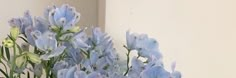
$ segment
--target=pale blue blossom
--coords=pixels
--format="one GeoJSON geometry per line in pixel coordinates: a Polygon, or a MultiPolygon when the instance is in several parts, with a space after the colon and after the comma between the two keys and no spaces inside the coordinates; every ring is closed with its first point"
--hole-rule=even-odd
{"type": "Polygon", "coordinates": [[[32,25],[36,28],[35,29],[43,33],[49,31],[49,26],[50,26],[49,22],[45,19],[40,17],[36,17],[34,21],[34,25],[32,25]]]}
{"type": "MultiPolygon", "coordinates": [[[[59,7],[55,6],[47,8],[44,13],[45,17],[34,17],[33,19],[29,12],[30,11],[26,11],[23,17],[15,18],[11,19],[9,22],[10,25],[19,28],[21,33],[27,40],[26,40],[31,46],[35,48],[33,53],[40,55],[40,60],[43,64],[32,64],[33,69],[31,69],[35,76],[40,77],[42,73],[44,67],[47,75],[55,76],[58,78],[181,78],[181,73],[175,70],[175,61],[171,66],[171,71],[164,70],[164,65],[162,59],[162,55],[157,40],[151,38],[146,34],[131,33],[130,31],[126,31],[126,44],[124,47],[128,50],[127,57],[129,58],[130,52],[137,51],[137,56],[133,56],[130,63],[130,59],[125,60],[127,65],[121,63],[120,59],[124,59],[119,57],[112,41],[112,37],[105,33],[98,27],[92,27],[92,34],[87,34],[86,29],[79,29],[79,26],[76,26],[80,19],[80,13],[77,12],[74,7],[67,5],[63,5],[59,7]]],[[[12,67],[17,69],[13,72],[19,73],[23,73],[27,66],[27,62],[22,67],[12,67]]],[[[16,55],[22,55],[20,48],[16,55]]],[[[23,49],[21,50],[31,52],[31,50],[23,49]]],[[[32,59],[28,59],[26,62],[30,61],[32,59]]],[[[8,65],[11,67],[12,63],[8,65]]],[[[12,62],[12,56],[10,60],[12,62]]]]}
{"type": "MultiPolygon", "coordinates": [[[[57,74],[57,78],[66,78],[66,74],[68,70],[69,69],[62,69],[58,71],[57,74]]],[[[73,78],[72,76],[71,78],[73,78]]]]}
{"type": "Polygon", "coordinates": [[[24,16],[19,18],[12,18],[9,22],[10,25],[12,26],[16,26],[20,28],[20,32],[23,34],[25,33],[25,29],[29,26],[33,26],[33,21],[31,16],[29,12],[30,11],[26,11],[24,14],[24,16]]]}
{"type": "Polygon", "coordinates": [[[86,42],[88,39],[87,35],[84,30],[82,30],[74,36],[71,40],[72,46],[75,48],[81,48],[86,49],[90,48],[89,44],[86,43],[86,42]]]}
{"type": "Polygon", "coordinates": [[[134,33],[131,34],[130,31],[127,31],[126,34],[126,38],[127,48],[131,50],[137,49],[136,48],[136,42],[138,34],[134,33]]]}
{"type": "Polygon", "coordinates": [[[153,67],[146,69],[141,72],[141,76],[139,77],[144,78],[170,78],[171,77],[169,72],[164,69],[163,67],[159,66],[153,66],[153,67]]]}
{"type": "Polygon", "coordinates": [[[140,74],[144,69],[144,63],[136,57],[133,57],[131,63],[131,67],[128,73],[128,75],[130,78],[134,78],[140,75],[140,74]]]}
{"type": "MultiPolygon", "coordinates": [[[[35,17],[35,19],[33,20],[31,15],[30,15],[29,11],[26,11],[23,17],[17,18],[12,18],[9,22],[10,25],[12,26],[16,26],[20,28],[20,32],[26,37],[29,43],[30,44],[34,46],[35,46],[35,41],[34,43],[35,39],[35,33],[33,33],[35,30],[36,32],[36,30],[41,32],[42,33],[46,32],[47,30],[48,32],[49,26],[49,22],[46,20],[40,17],[35,17]]],[[[37,36],[37,33],[36,34],[37,36]]]]}
{"type": "Polygon", "coordinates": [[[100,54],[102,54],[99,56],[104,56],[109,64],[113,63],[112,62],[117,60],[118,58],[118,54],[117,56],[116,51],[113,47],[113,43],[111,37],[107,35],[108,34],[102,32],[99,28],[95,27],[94,29],[93,27],[92,33],[93,31],[92,36],[92,41],[90,41],[94,43],[90,45],[93,45],[94,46],[94,50],[100,54]]]}
{"type": "Polygon", "coordinates": [[[24,32],[26,32],[26,28],[30,26],[31,27],[35,29],[33,30],[38,30],[43,33],[43,32],[47,31],[49,27],[49,23],[46,19],[39,17],[35,17],[33,21],[31,14],[30,15],[29,11],[26,11],[24,14],[24,16],[19,18],[12,18],[9,22],[10,25],[12,26],[16,26],[20,28],[20,32],[23,34],[27,34],[24,32]]]}
{"type": "Polygon", "coordinates": [[[100,73],[95,72],[91,72],[93,73],[88,74],[87,78],[103,78],[100,73]]]}
{"type": "Polygon", "coordinates": [[[55,38],[55,34],[51,32],[46,32],[43,34],[39,35],[35,41],[36,46],[41,50],[45,52],[46,52],[46,54],[39,56],[44,60],[48,60],[52,57],[58,56],[63,53],[65,48],[67,47],[63,46],[57,46],[57,40],[55,38]]]}
{"type": "Polygon", "coordinates": [[[67,62],[71,65],[73,65],[81,63],[82,61],[85,57],[81,52],[80,49],[76,49],[71,46],[67,46],[68,48],[64,51],[66,52],[68,56],[65,58],[67,62]]]}
{"type": "Polygon", "coordinates": [[[80,18],[80,14],[76,11],[74,7],[70,7],[69,5],[63,5],[60,7],[55,7],[57,6],[50,7],[46,10],[45,15],[48,20],[52,26],[57,26],[63,28],[63,30],[67,30],[73,27],[78,22],[80,18]]]}
{"type": "Polygon", "coordinates": [[[55,63],[53,67],[53,73],[56,74],[57,74],[58,71],[62,69],[64,69],[70,66],[69,65],[66,61],[60,61],[56,63],[55,63]]]}
{"type": "MultiPolygon", "coordinates": [[[[104,33],[98,28],[94,28],[93,30],[92,37],[87,37],[87,36],[83,29],[82,31],[76,34],[75,34],[74,38],[71,39],[71,42],[67,43],[65,43],[65,47],[70,47],[64,51],[67,52],[67,56],[68,55],[65,59],[66,62],[73,66],[69,66],[69,68],[66,68],[68,71],[76,68],[73,67],[76,66],[80,65],[80,69],[77,68],[75,72],[74,70],[74,73],[70,73],[70,75],[74,74],[74,76],[79,77],[81,76],[76,74],[82,74],[82,77],[91,78],[97,77],[104,78],[104,77],[108,78],[119,78],[120,76],[123,77],[121,72],[119,72],[119,77],[114,77],[117,76],[118,76],[118,72],[116,72],[119,67],[117,64],[118,57],[114,48],[113,49],[113,44],[111,39],[108,35],[104,33]],[[85,74],[83,72],[90,72],[85,74]],[[96,30],[96,34],[95,32],[96,30]]],[[[59,73],[69,74],[68,72],[64,73],[65,69],[62,70],[58,70],[61,71],[56,74],[60,75],[59,73]]]]}
{"type": "Polygon", "coordinates": [[[35,41],[37,38],[38,37],[41,35],[41,32],[37,30],[35,30],[35,28],[31,26],[28,26],[25,30],[25,35],[27,39],[28,43],[34,46],[35,46],[35,41]]]}
{"type": "Polygon", "coordinates": [[[181,78],[181,76],[182,76],[180,72],[175,70],[176,64],[176,62],[173,62],[171,66],[172,71],[171,74],[172,78],[181,78]]]}
{"type": "Polygon", "coordinates": [[[151,55],[152,57],[152,55],[159,59],[160,57],[161,59],[162,55],[159,50],[158,42],[154,39],[150,38],[148,38],[148,36],[144,34],[142,34],[137,37],[136,48],[138,51],[140,55],[141,56],[150,58],[151,55]]]}
{"type": "Polygon", "coordinates": [[[74,75],[74,78],[87,78],[87,74],[83,71],[76,71],[74,75]]]}
{"type": "Polygon", "coordinates": [[[145,34],[140,34],[132,33],[131,35],[130,31],[128,31],[126,32],[126,36],[127,48],[130,50],[136,50],[138,51],[138,55],[142,56],[143,57],[151,58],[152,54],[153,55],[157,58],[159,59],[162,58],[162,55],[159,49],[159,47],[158,43],[155,39],[151,38],[150,38],[145,34]]]}
{"type": "Polygon", "coordinates": [[[101,31],[101,29],[97,27],[94,27],[92,31],[92,40],[93,44],[97,45],[103,42],[103,41],[106,37],[107,35],[101,31]]]}

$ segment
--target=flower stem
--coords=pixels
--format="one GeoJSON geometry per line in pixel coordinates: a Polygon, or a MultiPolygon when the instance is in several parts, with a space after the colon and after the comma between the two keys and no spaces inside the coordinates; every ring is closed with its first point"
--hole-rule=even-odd
{"type": "Polygon", "coordinates": [[[50,64],[51,60],[50,59],[47,63],[46,68],[46,78],[50,78],[50,64]]]}
{"type": "Polygon", "coordinates": [[[10,78],[13,78],[15,66],[15,59],[16,53],[16,49],[15,45],[16,45],[14,40],[13,44],[14,42],[13,49],[13,53],[14,51],[13,58],[13,59],[11,63],[12,65],[10,67],[10,78]]]}
{"type": "Polygon", "coordinates": [[[127,57],[127,69],[124,75],[125,77],[127,75],[130,67],[129,68],[129,63],[130,57],[129,57],[131,50],[129,49],[125,46],[124,47],[128,50],[127,57]]]}

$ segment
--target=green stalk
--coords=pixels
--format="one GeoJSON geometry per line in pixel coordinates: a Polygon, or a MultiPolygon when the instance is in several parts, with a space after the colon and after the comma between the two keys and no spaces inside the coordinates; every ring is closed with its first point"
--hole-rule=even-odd
{"type": "Polygon", "coordinates": [[[46,78],[49,78],[49,68],[48,70],[49,65],[48,67],[49,62],[50,61],[48,61],[45,66],[46,78]]]}
{"type": "Polygon", "coordinates": [[[124,75],[125,77],[127,75],[130,67],[129,68],[129,63],[130,57],[129,57],[131,50],[129,49],[125,46],[124,46],[128,51],[127,55],[126,53],[127,57],[127,69],[124,75]]]}
{"type": "Polygon", "coordinates": [[[15,59],[16,53],[16,49],[15,44],[16,46],[15,41],[13,41],[14,45],[13,46],[13,53],[14,51],[13,57],[13,61],[11,63],[12,65],[10,67],[10,78],[13,78],[15,66],[15,59]]]}

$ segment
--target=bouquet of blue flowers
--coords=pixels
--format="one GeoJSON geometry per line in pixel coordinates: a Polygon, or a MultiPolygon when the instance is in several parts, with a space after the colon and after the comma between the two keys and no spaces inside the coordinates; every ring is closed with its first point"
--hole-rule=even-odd
{"type": "Polygon", "coordinates": [[[171,65],[172,71],[169,72],[165,70],[162,60],[162,56],[158,47],[158,43],[154,38],[149,38],[146,34],[142,34],[132,33],[129,31],[126,32],[126,42],[128,43],[123,46],[127,49],[127,54],[126,64],[122,64],[118,55],[113,45],[112,40],[110,36],[103,32],[97,27],[92,27],[92,34],[86,34],[86,28],[81,28],[75,24],[80,21],[80,13],[78,12],[72,7],[68,5],[62,5],[61,7],[53,6],[46,9],[44,13],[45,17],[38,17],[32,18],[29,12],[25,12],[23,17],[18,18],[14,18],[9,21],[11,28],[10,34],[3,40],[2,45],[0,49],[0,62],[2,65],[0,72],[3,74],[0,77],[13,78],[21,78],[22,76],[26,77],[43,78],[181,78],[181,73],[175,70],[175,63],[171,65]],[[130,56],[130,52],[137,51],[137,56],[130,56]],[[24,42],[18,42],[19,40],[24,42]]]}

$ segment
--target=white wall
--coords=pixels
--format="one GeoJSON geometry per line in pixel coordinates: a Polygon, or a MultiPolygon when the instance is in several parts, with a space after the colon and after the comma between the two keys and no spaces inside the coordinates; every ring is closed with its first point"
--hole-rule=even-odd
{"type": "Polygon", "coordinates": [[[109,33],[113,38],[117,47],[119,47],[118,51],[124,54],[126,51],[122,49],[122,44],[125,44],[125,33],[129,28],[132,32],[145,33],[149,34],[149,36],[156,38],[160,44],[160,48],[164,55],[165,66],[169,68],[170,63],[173,61],[177,61],[177,70],[181,71],[183,75],[183,78],[236,78],[235,72],[236,68],[236,30],[236,9],[235,0],[106,0],[106,22],[105,31],[109,33]]]}

